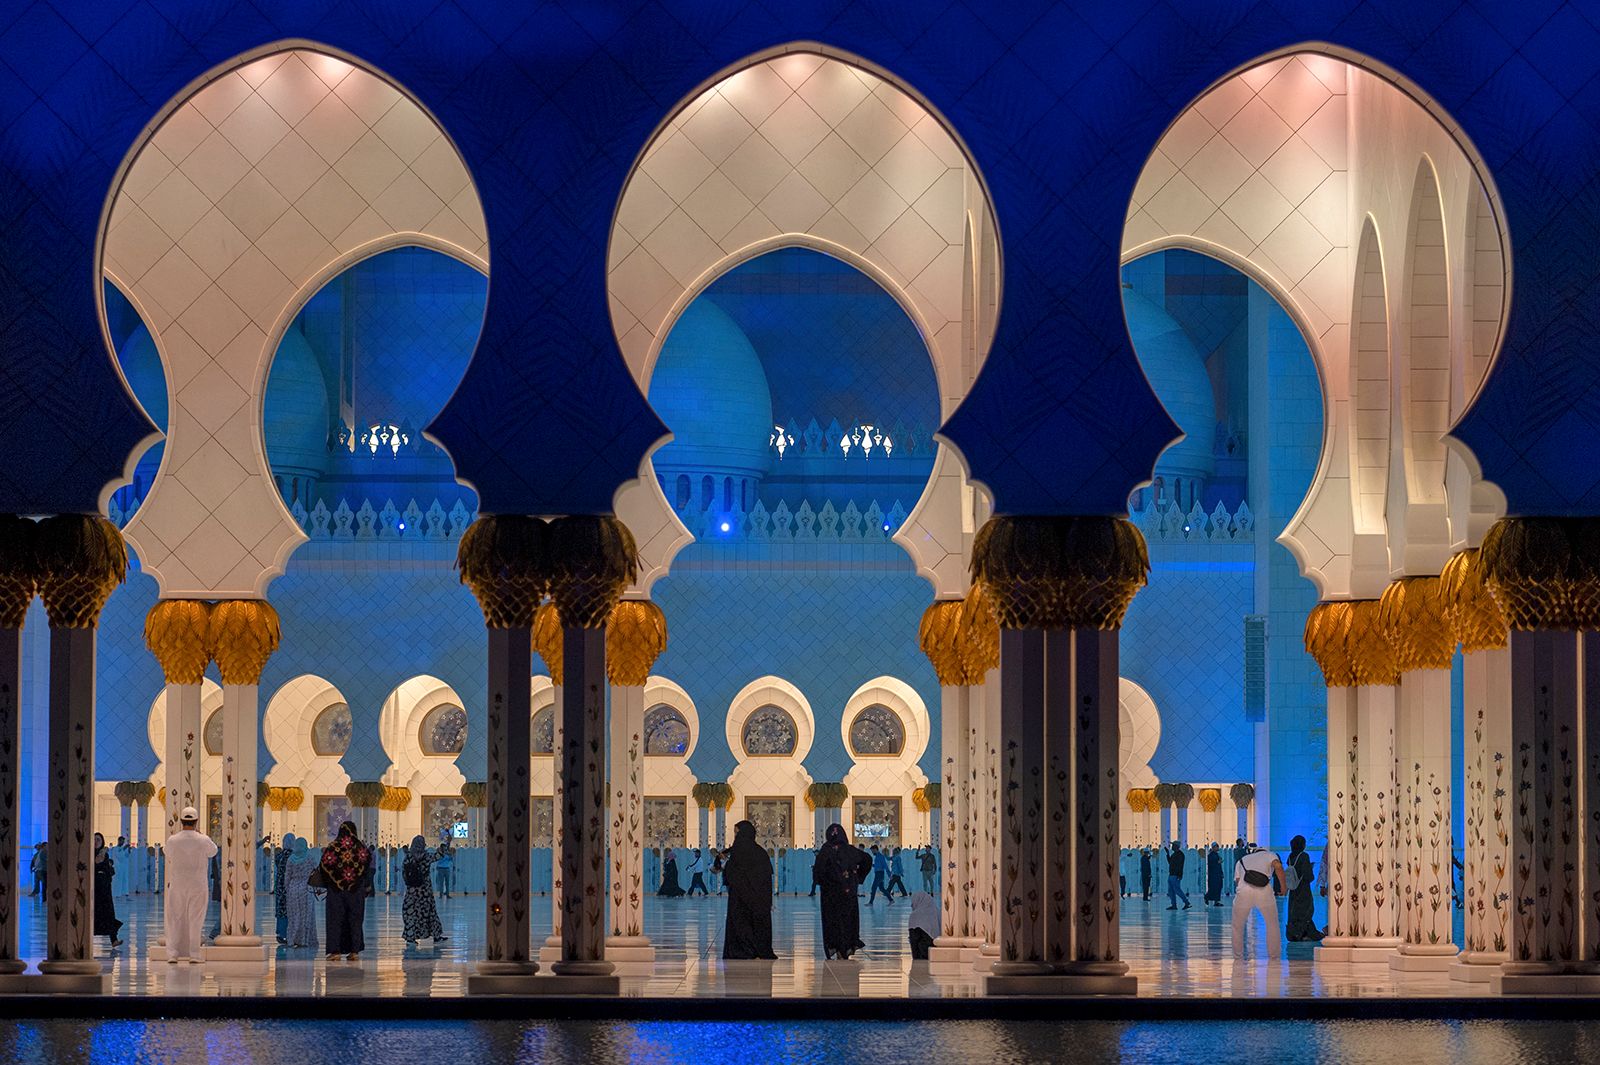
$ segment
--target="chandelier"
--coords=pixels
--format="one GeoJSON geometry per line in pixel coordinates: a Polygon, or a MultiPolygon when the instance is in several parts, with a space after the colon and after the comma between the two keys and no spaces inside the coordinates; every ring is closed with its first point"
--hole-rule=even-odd
{"type": "Polygon", "coordinates": [[[409,435],[401,430],[399,426],[389,423],[379,423],[371,426],[362,433],[358,443],[376,457],[382,450],[392,456],[396,456],[402,447],[409,444],[409,435]]]}
{"type": "Polygon", "coordinates": [[[780,460],[782,459],[786,450],[794,444],[795,440],[792,434],[788,433],[783,425],[775,425],[774,430],[769,439],[769,446],[776,449],[780,460]]]}
{"type": "Polygon", "coordinates": [[[872,425],[863,423],[840,438],[840,453],[847,458],[853,446],[859,450],[864,458],[869,458],[874,448],[881,448],[883,455],[887,457],[892,454],[893,442],[890,436],[877,429],[872,425]]]}

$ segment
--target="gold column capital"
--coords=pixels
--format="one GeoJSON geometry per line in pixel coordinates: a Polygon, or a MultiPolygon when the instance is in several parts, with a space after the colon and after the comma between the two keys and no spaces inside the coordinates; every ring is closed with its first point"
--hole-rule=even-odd
{"type": "Polygon", "coordinates": [[[1319,602],[1308,615],[1304,635],[1304,648],[1318,664],[1328,687],[1348,687],[1356,684],[1354,666],[1349,647],[1353,604],[1345,601],[1319,602]]]}
{"type": "Polygon", "coordinates": [[[550,594],[559,611],[563,624],[597,629],[606,623],[626,588],[637,577],[638,559],[637,547],[631,532],[623,522],[610,515],[569,515],[553,519],[549,525],[550,594]]]}
{"type": "Polygon", "coordinates": [[[468,585],[478,601],[488,628],[531,628],[536,611],[550,587],[550,526],[542,519],[524,515],[501,515],[482,514],[463,533],[458,546],[456,563],[461,582],[468,585]]]}
{"type": "Polygon", "coordinates": [[[919,646],[932,665],[941,686],[956,686],[969,683],[963,666],[962,647],[962,600],[942,600],[930,604],[924,611],[919,625],[918,636],[919,646]]]}
{"type": "Polygon", "coordinates": [[[211,603],[202,600],[188,599],[163,599],[154,604],[147,613],[144,629],[144,643],[161,665],[165,681],[177,684],[199,684],[212,657],[209,630],[211,603]]]}
{"type": "Polygon", "coordinates": [[[1463,551],[1452,557],[1442,569],[1440,577],[1442,594],[1453,634],[1466,653],[1507,647],[1509,627],[1506,616],[1485,582],[1480,550],[1475,548],[1463,551]]]}
{"type": "Polygon", "coordinates": [[[1125,519],[1099,516],[994,516],[985,523],[974,540],[971,568],[974,584],[983,584],[991,594],[1000,626],[1007,628],[1078,628],[1119,629],[1134,595],[1147,583],[1149,564],[1145,542],[1137,527],[1125,519]]]}
{"type": "Polygon", "coordinates": [[[1393,652],[1397,672],[1402,673],[1430,669],[1450,669],[1456,643],[1440,578],[1436,576],[1411,576],[1392,581],[1379,599],[1378,624],[1387,633],[1393,652]]]}
{"type": "Polygon", "coordinates": [[[1221,789],[1214,786],[1198,789],[1197,798],[1202,811],[1209,813],[1217,811],[1220,807],[1221,801],[1221,789]]]}
{"type": "Polygon", "coordinates": [[[1600,630],[1600,517],[1501,518],[1487,531],[1477,559],[1481,575],[1512,630],[1600,630]]]}
{"type": "Polygon", "coordinates": [[[109,520],[99,515],[63,514],[44,518],[34,529],[39,590],[53,628],[96,628],[101,611],[113,590],[126,579],[127,551],[120,532],[109,520]]]}
{"type": "Polygon", "coordinates": [[[267,661],[280,645],[281,633],[279,618],[274,608],[265,600],[253,599],[223,600],[211,606],[207,620],[207,642],[212,658],[218,663],[224,685],[257,685],[267,661]]]}
{"type": "Polygon", "coordinates": [[[469,808],[478,809],[487,807],[487,783],[482,781],[465,782],[460,789],[461,797],[469,808]]]}
{"type": "Polygon", "coordinates": [[[27,518],[10,514],[0,514],[0,628],[22,629],[30,603],[38,591],[39,571],[37,523],[27,518]]]}
{"type": "Polygon", "coordinates": [[[667,623],[660,607],[649,600],[621,600],[612,609],[606,628],[606,667],[609,681],[614,685],[640,687],[644,685],[656,660],[666,648],[668,637],[667,623]]]}

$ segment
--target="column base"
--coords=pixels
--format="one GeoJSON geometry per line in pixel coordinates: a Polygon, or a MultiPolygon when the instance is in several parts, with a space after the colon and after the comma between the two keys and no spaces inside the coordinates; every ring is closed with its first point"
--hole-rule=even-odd
{"type": "Polygon", "coordinates": [[[13,995],[30,994],[98,995],[111,993],[111,976],[96,965],[96,972],[43,972],[0,975],[0,994],[13,995]]]}
{"type": "Polygon", "coordinates": [[[560,961],[562,957],[562,948],[560,936],[553,936],[547,938],[539,950],[538,959],[540,963],[548,965],[560,961]]]}
{"type": "Polygon", "coordinates": [[[26,971],[26,962],[19,959],[5,959],[0,961],[0,976],[18,975],[26,971]]]}
{"type": "Polygon", "coordinates": [[[267,951],[260,936],[238,936],[220,935],[213,942],[203,947],[203,956],[207,963],[227,963],[233,965],[258,965],[265,968],[267,961],[267,951]]]}
{"type": "Polygon", "coordinates": [[[1137,993],[1137,978],[1127,973],[1126,966],[1119,963],[1098,963],[1095,968],[1085,968],[1069,972],[1056,971],[1040,974],[991,974],[984,979],[984,993],[991,996],[1087,996],[1104,995],[1131,996],[1137,993]],[[1115,972],[1119,966],[1123,971],[1115,972]]]}
{"type": "Polygon", "coordinates": [[[971,969],[977,954],[977,948],[968,946],[964,938],[958,937],[947,939],[939,937],[929,949],[928,970],[932,975],[952,975],[966,972],[971,969]]]}
{"type": "Polygon", "coordinates": [[[1553,996],[1587,996],[1600,995],[1600,974],[1565,971],[1552,966],[1546,971],[1540,971],[1541,966],[1508,962],[1498,967],[1489,980],[1491,993],[1508,995],[1553,996]]]}
{"type": "Polygon", "coordinates": [[[531,985],[542,982],[536,975],[540,966],[533,962],[497,962],[483,961],[478,964],[474,972],[467,974],[466,988],[468,995],[522,995],[539,993],[539,989],[531,985]]]}
{"type": "Polygon", "coordinates": [[[1489,983],[1507,957],[1504,953],[1466,951],[1459,955],[1452,963],[1449,970],[1450,980],[1469,983],[1489,983]]]}
{"type": "Polygon", "coordinates": [[[615,962],[654,962],[655,950],[649,936],[607,936],[604,947],[604,956],[606,961],[615,962]]]}
{"type": "Polygon", "coordinates": [[[1400,945],[1398,940],[1389,943],[1379,940],[1347,938],[1336,942],[1326,938],[1315,947],[1314,964],[1338,963],[1351,964],[1387,964],[1400,945]]]}
{"type": "Polygon", "coordinates": [[[972,966],[974,971],[982,973],[991,973],[994,964],[999,958],[998,945],[985,942],[977,948],[977,952],[973,955],[972,966]]]}
{"type": "Polygon", "coordinates": [[[1459,950],[1454,944],[1436,945],[1405,944],[1388,959],[1391,970],[1399,972],[1448,972],[1459,955],[1459,950]]]}

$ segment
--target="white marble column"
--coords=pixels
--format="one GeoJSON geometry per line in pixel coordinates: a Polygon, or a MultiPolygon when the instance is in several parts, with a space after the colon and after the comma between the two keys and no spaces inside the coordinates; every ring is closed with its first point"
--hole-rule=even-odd
{"type": "Polygon", "coordinates": [[[1070,713],[1060,716],[1052,714],[1047,725],[1047,747],[1053,754],[1061,748],[1048,733],[1070,726],[1072,761],[1067,779],[1058,782],[1068,792],[1051,803],[1052,817],[1065,812],[1072,827],[1072,846],[1049,865],[1048,876],[1070,875],[1072,889],[1068,902],[1074,922],[1067,957],[1051,956],[1060,990],[1070,993],[1134,994],[1137,984],[1120,958],[1119,848],[1117,814],[1120,792],[1119,630],[1082,628],[1049,635],[1047,646],[1053,676],[1059,667],[1060,652],[1070,646],[1070,713]],[[1061,811],[1061,798],[1067,799],[1067,810],[1061,811]]]}
{"type": "MultiPolygon", "coordinates": [[[[1052,970],[1046,956],[1045,802],[1047,682],[1046,631],[1036,628],[1004,628],[1001,633],[1001,703],[999,728],[1001,816],[998,933],[1000,956],[992,965],[991,985],[1009,988],[1011,979],[1047,976],[1052,970]]],[[[1059,701],[1048,708],[1051,713],[1067,712],[1059,701]]]]}
{"type": "Polygon", "coordinates": [[[605,944],[605,957],[615,962],[648,966],[654,962],[655,950],[642,925],[643,867],[643,745],[644,689],[642,685],[616,685],[611,691],[610,810],[609,934],[605,944]]]}
{"type": "Polygon", "coordinates": [[[1398,894],[1399,881],[1397,775],[1395,756],[1396,734],[1396,688],[1391,685],[1365,685],[1354,688],[1356,726],[1359,822],[1354,832],[1358,845],[1358,875],[1363,886],[1357,906],[1358,930],[1348,961],[1385,963],[1400,944],[1398,894]]]}
{"type": "Polygon", "coordinates": [[[93,954],[91,930],[93,922],[92,852],[94,785],[94,731],[96,631],[93,627],[60,627],[52,621],[50,636],[48,852],[46,923],[47,959],[39,963],[39,974],[65,980],[62,989],[83,992],[103,991],[107,980],[93,954]]]}
{"type": "Polygon", "coordinates": [[[561,960],[562,898],[563,869],[564,767],[563,688],[559,671],[553,689],[554,709],[552,716],[553,784],[551,815],[551,854],[552,870],[551,893],[552,929],[539,952],[539,961],[548,964],[561,960]]]}
{"type": "MultiPolygon", "coordinates": [[[[20,778],[20,746],[22,651],[22,623],[31,599],[31,580],[27,597],[18,595],[0,605],[0,977],[22,973],[26,966],[19,956],[19,919],[18,915],[19,881],[18,793],[20,778]]],[[[7,574],[8,581],[16,576],[7,574]]]]}
{"type": "Polygon", "coordinates": [[[1454,888],[1453,884],[1451,676],[1450,669],[1426,668],[1402,672],[1397,692],[1397,766],[1402,779],[1400,828],[1403,844],[1401,892],[1402,944],[1390,961],[1391,967],[1406,971],[1447,971],[1458,950],[1453,941],[1454,888]]]}
{"type": "Polygon", "coordinates": [[[697,808],[696,834],[695,845],[702,848],[711,847],[710,822],[710,804],[696,800],[697,808]]]}
{"type": "Polygon", "coordinates": [[[167,683],[166,688],[166,750],[164,764],[166,796],[165,809],[165,834],[160,842],[180,831],[179,818],[184,807],[194,807],[204,820],[205,814],[201,779],[203,748],[201,743],[202,687],[198,681],[193,683],[167,683]]]}
{"type": "Polygon", "coordinates": [[[530,900],[531,818],[531,628],[512,624],[487,628],[487,776],[485,784],[486,860],[486,933],[485,956],[468,979],[469,992],[480,993],[524,989],[539,967],[532,956],[530,900]]]}
{"type": "Polygon", "coordinates": [[[148,835],[148,826],[149,798],[141,798],[137,803],[137,810],[135,820],[133,845],[142,850],[150,845],[148,835]]]}
{"type": "Polygon", "coordinates": [[[1360,850],[1355,831],[1359,821],[1358,735],[1355,728],[1355,689],[1347,686],[1327,687],[1328,845],[1323,867],[1326,878],[1327,934],[1318,944],[1316,961],[1349,961],[1348,951],[1355,946],[1360,933],[1360,850]]]}
{"type": "Polygon", "coordinates": [[[979,702],[975,699],[970,705],[974,723],[975,797],[979,805],[975,811],[973,848],[976,856],[974,880],[976,900],[974,938],[979,939],[974,964],[978,971],[988,972],[1000,954],[999,936],[1000,920],[1000,843],[1001,821],[1000,710],[1002,698],[1001,671],[998,667],[987,672],[982,691],[982,714],[978,714],[979,702]]]}
{"type": "Polygon", "coordinates": [[[564,623],[562,704],[560,710],[563,719],[561,944],[562,958],[551,966],[555,975],[570,979],[569,986],[591,988],[596,993],[615,993],[619,987],[612,963],[605,960],[606,815],[607,721],[606,633],[604,626],[588,627],[564,623]]]}
{"type": "Polygon", "coordinates": [[[1463,874],[1465,948],[1451,968],[1452,979],[1485,983],[1508,957],[1511,871],[1511,680],[1509,648],[1504,647],[1468,652],[1463,656],[1465,830],[1463,874]]]}
{"type": "Polygon", "coordinates": [[[1579,888],[1588,828],[1578,814],[1587,786],[1580,734],[1594,697],[1581,692],[1580,638],[1574,631],[1513,630],[1509,637],[1511,664],[1511,742],[1512,908],[1508,959],[1490,979],[1491,989],[1506,993],[1594,993],[1600,990],[1600,976],[1593,975],[1585,962],[1581,934],[1587,903],[1579,888]]]}
{"type": "Polygon", "coordinates": [[[932,813],[943,821],[940,854],[942,868],[940,890],[941,930],[929,952],[930,968],[957,966],[970,961],[972,928],[967,825],[970,817],[970,758],[968,739],[973,689],[962,685],[946,684],[941,686],[941,753],[942,808],[932,813]]]}
{"type": "Polygon", "coordinates": [[[254,684],[223,684],[223,739],[221,875],[221,932],[206,950],[206,960],[253,963],[264,966],[266,959],[261,938],[255,930],[256,865],[259,853],[256,842],[259,837],[257,818],[258,687],[254,684]]]}

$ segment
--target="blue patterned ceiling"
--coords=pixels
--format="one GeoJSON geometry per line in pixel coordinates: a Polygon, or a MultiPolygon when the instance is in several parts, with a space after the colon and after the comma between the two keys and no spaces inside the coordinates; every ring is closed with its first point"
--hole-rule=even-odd
{"type": "Polygon", "coordinates": [[[1553,0],[1333,0],[1312,5],[1291,0],[1108,0],[1074,6],[1033,0],[904,4],[886,0],[776,3],[664,0],[576,6],[429,0],[304,0],[266,5],[226,0],[41,0],[0,14],[0,280],[9,297],[0,320],[0,512],[89,511],[149,426],[107,361],[94,282],[97,229],[115,171],[145,125],[189,83],[241,53],[290,38],[322,42],[369,63],[418,96],[456,141],[478,185],[487,218],[493,280],[481,342],[464,382],[432,427],[491,512],[602,512],[662,430],[627,373],[610,330],[603,265],[612,216],[627,171],[656,126],[700,83],[742,58],[788,41],[813,40],[863,56],[925,96],[965,141],[991,192],[1005,255],[1004,303],[994,347],[975,389],[944,429],[1005,512],[1116,513],[1175,431],[1140,376],[1122,324],[1117,263],[1123,215],[1141,166],[1165,126],[1212,82],[1266,52],[1320,40],[1375,57],[1432,94],[1478,149],[1503,197],[1517,281],[1502,358],[1458,432],[1519,514],[1600,512],[1600,467],[1587,459],[1600,432],[1600,274],[1592,263],[1600,232],[1600,35],[1591,5],[1553,0]]]}

